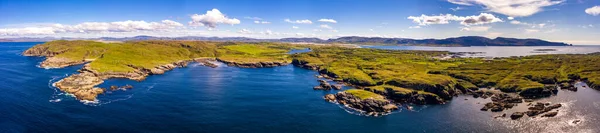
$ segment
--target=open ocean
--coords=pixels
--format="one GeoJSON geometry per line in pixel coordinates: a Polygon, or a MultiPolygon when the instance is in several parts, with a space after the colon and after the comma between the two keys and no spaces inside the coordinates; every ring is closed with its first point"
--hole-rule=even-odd
{"type": "MultiPolygon", "coordinates": [[[[136,88],[125,91],[117,91],[99,96],[97,103],[83,103],[51,86],[52,83],[76,72],[81,66],[74,66],[61,69],[44,69],[36,66],[45,59],[41,57],[24,57],[21,53],[38,42],[11,43],[0,43],[0,132],[210,132],[284,132],[288,133],[301,132],[354,132],[358,133],[375,132],[591,132],[600,132],[600,91],[581,87],[578,92],[561,91],[555,96],[538,100],[544,102],[563,103],[558,116],[551,118],[524,118],[515,121],[508,118],[493,119],[502,113],[485,112],[478,110],[490,99],[475,99],[470,96],[459,96],[447,104],[441,105],[415,106],[413,111],[403,109],[386,116],[376,117],[360,116],[337,105],[323,100],[322,96],[337,91],[316,91],[311,88],[318,85],[316,77],[317,72],[296,67],[290,65],[281,67],[252,69],[221,66],[217,68],[210,68],[191,64],[186,68],[179,68],[159,76],[150,76],[143,82],[120,79],[107,80],[101,87],[130,84],[136,88]],[[581,124],[572,124],[572,120],[582,120],[581,124]]],[[[533,49],[556,49],[556,51],[543,51],[549,53],[581,53],[600,52],[600,46],[546,47],[450,47],[442,48],[383,46],[369,48],[433,50],[441,49],[456,52],[486,52],[485,56],[514,56],[534,54],[544,54],[533,49]]],[[[524,104],[514,110],[523,109],[524,104]]]]}

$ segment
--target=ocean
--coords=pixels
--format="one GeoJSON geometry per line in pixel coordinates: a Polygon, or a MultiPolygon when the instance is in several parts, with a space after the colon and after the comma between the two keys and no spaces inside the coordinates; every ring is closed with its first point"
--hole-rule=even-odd
{"type": "MultiPolygon", "coordinates": [[[[149,76],[145,81],[139,82],[123,79],[111,79],[99,86],[107,88],[111,85],[133,85],[134,89],[123,91],[116,91],[99,96],[97,103],[83,103],[51,86],[52,83],[76,72],[82,65],[58,69],[47,69],[36,67],[45,58],[39,57],[27,57],[20,55],[23,51],[40,42],[24,42],[22,43],[0,43],[0,111],[0,132],[207,132],[211,133],[218,132],[339,132],[357,133],[374,132],[600,132],[600,91],[581,87],[578,92],[561,91],[555,96],[538,100],[540,102],[563,103],[564,107],[560,108],[559,115],[551,118],[524,118],[517,120],[506,118],[493,118],[503,113],[487,112],[478,110],[491,99],[474,98],[470,96],[458,96],[446,104],[438,105],[414,106],[413,110],[402,109],[386,116],[374,117],[361,116],[336,104],[323,101],[322,96],[336,91],[316,91],[311,88],[319,84],[315,76],[317,72],[296,67],[291,65],[272,68],[246,68],[228,67],[222,64],[217,69],[191,64],[186,68],[179,68],[161,75],[149,76]],[[572,124],[573,120],[581,120],[581,124],[572,124]]],[[[524,52],[512,52],[511,47],[457,47],[458,51],[451,48],[440,48],[455,52],[486,52],[486,56],[518,56],[524,52]]],[[[600,46],[576,46],[574,47],[519,47],[523,51],[537,51],[535,49],[557,49],[543,51],[548,53],[563,52],[567,49],[579,53],[600,52],[600,46]]],[[[419,49],[424,47],[377,46],[368,48],[401,49],[419,49]]],[[[525,104],[521,104],[516,110],[524,108],[525,104]]]]}

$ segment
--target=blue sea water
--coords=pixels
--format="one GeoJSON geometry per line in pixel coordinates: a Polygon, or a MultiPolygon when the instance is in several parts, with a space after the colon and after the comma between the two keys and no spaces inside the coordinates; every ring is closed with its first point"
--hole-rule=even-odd
{"type": "MultiPolygon", "coordinates": [[[[338,132],[355,132],[359,133],[372,132],[600,132],[600,91],[582,88],[577,92],[560,91],[557,96],[538,100],[542,102],[564,103],[565,107],[561,108],[558,116],[551,118],[525,118],[514,121],[507,118],[495,119],[500,113],[478,111],[488,99],[475,99],[469,96],[460,96],[448,103],[443,105],[414,106],[412,111],[403,109],[387,116],[375,117],[362,116],[347,110],[335,104],[324,101],[321,96],[336,91],[315,91],[311,88],[318,84],[315,76],[316,72],[292,66],[253,69],[222,66],[213,69],[193,64],[186,68],[179,68],[161,75],[148,77],[145,81],[139,82],[122,79],[107,80],[101,87],[130,84],[134,89],[123,91],[115,91],[99,96],[97,103],[83,103],[70,96],[60,92],[49,84],[75,72],[82,66],[74,66],[61,69],[46,69],[35,67],[45,58],[39,57],[25,57],[20,54],[28,48],[39,43],[0,43],[0,132],[158,132],[338,132]],[[583,120],[581,124],[571,124],[572,120],[583,120]]],[[[516,110],[526,108],[522,103],[516,110]]]]}

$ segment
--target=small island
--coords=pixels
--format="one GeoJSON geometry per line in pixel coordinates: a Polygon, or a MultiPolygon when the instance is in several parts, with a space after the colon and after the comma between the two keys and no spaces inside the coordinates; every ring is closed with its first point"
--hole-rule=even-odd
{"type": "MultiPolygon", "coordinates": [[[[231,66],[250,68],[274,67],[292,64],[299,67],[318,71],[322,77],[338,84],[332,85],[323,80],[320,85],[312,89],[319,90],[342,89],[339,85],[349,86],[354,89],[344,90],[336,94],[324,95],[325,100],[341,104],[347,107],[361,111],[363,114],[376,116],[385,114],[398,109],[400,104],[443,104],[458,95],[473,95],[473,97],[490,98],[494,101],[483,105],[481,111],[502,111],[524,102],[532,102],[537,98],[552,96],[560,89],[577,91],[573,85],[577,82],[586,82],[590,88],[600,89],[600,63],[594,62],[600,59],[600,53],[584,54],[543,55],[487,59],[481,58],[454,58],[453,53],[441,51],[384,50],[361,48],[352,48],[330,44],[326,45],[295,44],[266,42],[254,42],[250,43],[238,42],[176,41],[129,41],[121,43],[109,43],[90,41],[69,41],[59,40],[37,45],[25,51],[24,56],[43,56],[47,59],[39,64],[42,68],[58,68],[84,64],[77,74],[71,75],[52,84],[62,91],[72,94],[79,100],[93,101],[108,89],[96,87],[111,78],[124,78],[140,81],[151,75],[159,75],[179,67],[186,67],[189,62],[197,62],[208,67],[216,67],[215,62],[221,62],[231,66]],[[289,50],[310,48],[311,52],[288,54],[289,50]]],[[[552,110],[560,107],[560,105],[547,105],[543,104],[532,104],[531,111],[513,113],[515,120],[524,114],[541,115],[550,117],[556,115],[552,110]]]]}

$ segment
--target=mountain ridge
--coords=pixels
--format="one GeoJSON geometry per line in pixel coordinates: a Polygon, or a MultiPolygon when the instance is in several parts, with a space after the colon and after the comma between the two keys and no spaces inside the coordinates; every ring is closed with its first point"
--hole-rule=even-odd
{"type": "Polygon", "coordinates": [[[226,41],[249,42],[277,42],[300,43],[348,43],[355,44],[378,45],[388,45],[431,46],[571,46],[573,45],[561,42],[552,42],[544,40],[531,38],[520,39],[516,38],[498,37],[493,39],[479,36],[465,36],[440,39],[422,39],[400,38],[369,37],[351,36],[347,36],[329,39],[311,38],[301,37],[303,38],[291,38],[269,39],[260,39],[244,37],[211,37],[193,36],[171,37],[160,37],[141,35],[142,36],[126,37],[120,37],[122,38],[112,37],[86,38],[65,38],[67,37],[59,38],[50,37],[36,38],[27,37],[17,38],[4,38],[0,39],[0,42],[42,42],[56,40],[92,40],[115,41],[128,41],[151,40],[187,40],[210,41],[226,41]]]}

